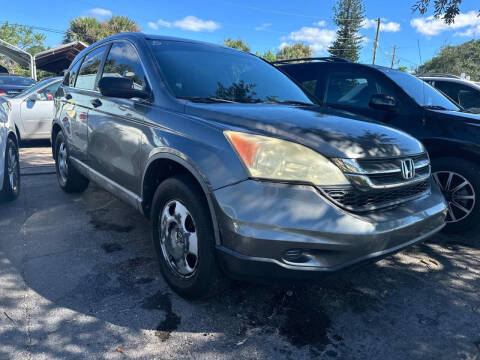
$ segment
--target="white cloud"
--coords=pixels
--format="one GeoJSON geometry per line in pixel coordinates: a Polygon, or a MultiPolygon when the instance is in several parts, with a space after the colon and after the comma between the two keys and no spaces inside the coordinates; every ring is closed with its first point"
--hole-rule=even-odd
{"type": "Polygon", "coordinates": [[[326,21],[322,20],[314,23],[313,24],[314,26],[321,27],[325,27],[326,25],[326,21]]]}
{"type": "Polygon", "coordinates": [[[113,12],[107,9],[99,8],[94,8],[87,11],[88,14],[98,19],[102,19],[111,17],[113,12]]]}
{"type": "Polygon", "coordinates": [[[411,20],[410,24],[417,32],[427,36],[435,36],[445,31],[459,30],[464,29],[460,32],[456,32],[456,35],[463,36],[471,36],[480,35],[480,18],[475,10],[467,13],[461,13],[455,17],[455,22],[449,25],[444,22],[441,18],[437,19],[433,15],[425,18],[416,18],[411,20]]]}
{"type": "Polygon", "coordinates": [[[257,27],[255,27],[255,30],[259,31],[264,30],[272,25],[271,23],[265,23],[257,27]]]}
{"type": "Polygon", "coordinates": [[[203,20],[198,18],[194,16],[187,16],[181,20],[175,21],[173,25],[183,30],[196,31],[194,32],[207,31],[212,31],[216,30],[221,27],[219,24],[211,20],[203,20]]]}
{"type": "Polygon", "coordinates": [[[160,19],[155,22],[147,22],[149,23],[147,25],[151,28],[157,31],[160,26],[165,27],[171,27],[171,23],[167,21],[160,19]]]}
{"type": "Polygon", "coordinates": [[[279,48],[281,48],[291,44],[291,42],[303,42],[311,46],[311,47],[315,53],[326,51],[328,47],[332,44],[335,39],[336,35],[336,31],[334,30],[314,28],[312,27],[302,27],[300,30],[294,31],[289,34],[281,39],[283,41],[279,48]]]}
{"type": "MultiPolygon", "coordinates": [[[[380,27],[380,31],[385,32],[399,32],[401,29],[401,25],[398,23],[391,21],[387,21],[387,19],[383,18],[382,17],[380,27]]],[[[376,30],[377,24],[377,20],[375,19],[365,19],[362,25],[363,28],[366,29],[375,28],[376,30]]]]}

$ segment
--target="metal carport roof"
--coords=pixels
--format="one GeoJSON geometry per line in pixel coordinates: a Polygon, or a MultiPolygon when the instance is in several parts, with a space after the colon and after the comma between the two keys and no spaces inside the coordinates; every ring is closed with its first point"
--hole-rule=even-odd
{"type": "Polygon", "coordinates": [[[68,68],[76,55],[88,46],[87,44],[77,41],[76,41],[51,49],[38,53],[34,56],[36,68],[58,74],[62,74],[63,70],[68,69],[68,68]]]}
{"type": "Polygon", "coordinates": [[[31,72],[32,78],[36,80],[36,75],[35,66],[32,55],[25,51],[0,39],[0,53],[6,56],[22,66],[30,68],[31,72]]]}

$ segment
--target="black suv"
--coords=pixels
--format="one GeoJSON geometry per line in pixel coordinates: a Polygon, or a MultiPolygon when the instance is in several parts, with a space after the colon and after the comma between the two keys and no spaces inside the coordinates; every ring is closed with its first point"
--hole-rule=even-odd
{"type": "Polygon", "coordinates": [[[323,58],[298,59],[276,62],[275,65],[298,82],[324,106],[343,110],[368,117],[384,124],[402,129],[422,141],[432,158],[433,172],[434,178],[442,190],[449,204],[446,231],[461,231],[473,228],[480,221],[480,205],[476,199],[476,194],[480,194],[480,116],[464,111],[438,91],[423,81],[403,71],[378,66],[353,63],[343,59],[331,57],[323,58]]]}

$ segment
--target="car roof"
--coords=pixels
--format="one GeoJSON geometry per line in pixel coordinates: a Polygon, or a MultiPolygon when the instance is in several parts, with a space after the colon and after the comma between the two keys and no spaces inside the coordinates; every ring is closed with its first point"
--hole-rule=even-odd
{"type": "Polygon", "coordinates": [[[478,83],[475,82],[470,80],[459,78],[444,77],[434,76],[419,76],[420,79],[425,80],[430,80],[434,81],[436,80],[440,80],[448,82],[462,83],[463,84],[472,86],[477,87],[479,87],[478,83]]]}
{"type": "Polygon", "coordinates": [[[123,32],[107,37],[96,42],[92,44],[88,47],[80,52],[75,58],[79,58],[83,56],[91,50],[92,48],[111,41],[116,40],[128,40],[132,41],[147,40],[170,41],[173,41],[189,43],[203,45],[229,49],[236,51],[242,52],[242,51],[221,45],[206,42],[195,40],[183,38],[158,35],[147,34],[140,32],[123,32]]]}
{"type": "Polygon", "coordinates": [[[346,60],[341,58],[331,57],[327,57],[325,58],[311,58],[297,59],[293,59],[286,61],[281,61],[273,62],[273,64],[279,67],[293,67],[300,66],[308,64],[310,66],[326,66],[327,64],[330,66],[334,65],[337,66],[346,66],[361,67],[365,67],[384,72],[403,72],[402,70],[394,69],[387,67],[378,65],[357,63],[346,60]],[[314,60],[322,60],[320,61],[312,61],[314,60]]]}

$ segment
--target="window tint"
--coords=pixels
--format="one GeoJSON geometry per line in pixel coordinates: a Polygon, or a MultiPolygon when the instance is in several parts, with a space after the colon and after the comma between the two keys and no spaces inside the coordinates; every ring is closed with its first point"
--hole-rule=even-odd
{"type": "Polygon", "coordinates": [[[102,77],[127,77],[133,80],[133,87],[139,90],[143,90],[146,85],[146,77],[136,51],[132,45],[123,42],[113,44],[106,60],[103,72],[102,77]]]}
{"type": "Polygon", "coordinates": [[[451,82],[440,81],[436,81],[436,87],[462,106],[467,109],[474,108],[480,108],[480,89],[476,91],[476,90],[468,86],[462,84],[451,82]]]}
{"type": "Polygon", "coordinates": [[[312,95],[315,96],[316,94],[316,90],[317,80],[310,80],[302,82],[302,86],[312,95]]]}
{"type": "Polygon", "coordinates": [[[54,83],[39,91],[38,94],[40,95],[41,99],[41,100],[48,101],[53,101],[54,97],[55,94],[60,84],[60,82],[54,82],[54,83]]]}
{"type": "Polygon", "coordinates": [[[214,98],[239,102],[270,102],[293,101],[312,103],[304,91],[279,70],[252,55],[226,48],[208,45],[171,41],[150,40],[150,45],[170,88],[177,98],[195,98],[199,99],[214,98]]]}
{"type": "Polygon", "coordinates": [[[75,63],[69,72],[66,76],[64,80],[64,84],[70,87],[74,87],[76,78],[78,73],[79,68],[83,60],[84,59],[81,59],[75,63]]]}
{"type": "Polygon", "coordinates": [[[96,90],[96,79],[97,73],[103,58],[106,48],[107,47],[103,46],[94,50],[88,54],[82,64],[74,87],[87,90],[96,90]]]}
{"type": "Polygon", "coordinates": [[[457,106],[441,93],[437,90],[422,80],[416,77],[402,71],[383,68],[379,69],[400,87],[416,102],[421,106],[431,106],[442,107],[448,110],[457,111],[459,110],[457,106]]]}

